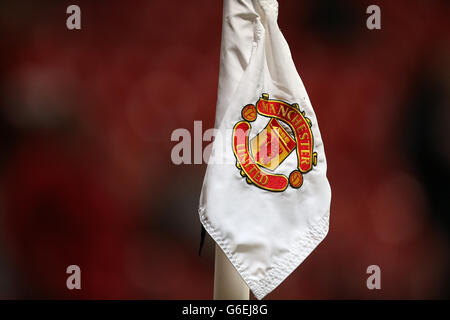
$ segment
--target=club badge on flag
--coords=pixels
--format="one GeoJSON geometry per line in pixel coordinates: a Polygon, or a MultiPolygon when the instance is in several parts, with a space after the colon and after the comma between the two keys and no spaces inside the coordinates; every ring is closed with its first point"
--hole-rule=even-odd
{"type": "Polygon", "coordinates": [[[219,87],[216,115],[216,128],[224,143],[215,141],[204,180],[199,209],[200,220],[207,231],[220,247],[258,299],[263,298],[284,280],[315,248],[324,238],[328,232],[331,191],[326,175],[326,161],[324,148],[315,114],[303,84],[296,70],[287,44],[277,24],[278,4],[276,0],[224,0],[224,4],[219,87]]]}
{"type": "Polygon", "coordinates": [[[313,153],[313,136],[310,128],[313,123],[299,109],[298,104],[291,105],[283,101],[269,100],[269,95],[264,93],[255,106],[249,104],[243,108],[242,113],[244,121],[240,121],[234,126],[233,135],[233,148],[237,162],[237,166],[241,171],[241,175],[246,177],[246,181],[266,190],[273,191],[284,191],[290,181],[291,187],[298,188],[302,185],[303,178],[302,174],[311,170],[313,165],[317,165],[317,153],[313,153]],[[262,167],[271,170],[275,170],[293,149],[297,149],[297,156],[298,164],[297,169],[291,172],[288,178],[281,174],[272,174],[266,171],[262,167]],[[266,127],[255,137],[251,141],[251,152],[249,148],[248,137],[251,126],[250,122],[256,121],[256,113],[271,118],[266,127]],[[281,126],[277,119],[287,124],[293,132],[293,137],[281,126]]]}

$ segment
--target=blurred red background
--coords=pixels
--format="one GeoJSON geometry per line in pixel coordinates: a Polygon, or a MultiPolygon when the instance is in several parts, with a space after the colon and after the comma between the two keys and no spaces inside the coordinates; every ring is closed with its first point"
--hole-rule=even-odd
{"type": "MultiPolygon", "coordinates": [[[[170,159],[172,131],[180,127],[193,131],[193,120],[203,120],[203,130],[213,127],[218,77],[222,3],[218,1],[77,1],[82,13],[82,30],[70,31],[66,28],[66,8],[73,2],[47,1],[3,1],[0,5],[0,35],[2,39],[0,89],[0,298],[79,298],[212,299],[213,279],[213,242],[208,238],[201,258],[197,254],[200,233],[197,206],[206,165],[174,165],[170,159]],[[73,263],[82,269],[82,290],[66,290],[66,268],[73,263]]],[[[279,24],[291,48],[292,54],[316,112],[327,152],[328,174],[333,193],[329,236],[268,299],[352,298],[369,299],[449,298],[450,294],[449,252],[450,221],[448,204],[450,167],[450,90],[449,3],[445,1],[304,1],[280,0],[279,24]],[[366,29],[366,7],[373,3],[381,6],[381,30],[366,29]],[[366,267],[373,264],[380,265],[382,290],[366,289],[366,267]]]]}

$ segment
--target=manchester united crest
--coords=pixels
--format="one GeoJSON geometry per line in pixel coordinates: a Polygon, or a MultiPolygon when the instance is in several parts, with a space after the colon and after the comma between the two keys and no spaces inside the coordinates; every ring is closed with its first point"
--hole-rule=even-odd
{"type": "Polygon", "coordinates": [[[276,192],[284,191],[289,186],[298,189],[303,185],[303,175],[310,171],[317,163],[317,154],[313,149],[314,143],[310,119],[305,116],[305,112],[300,110],[298,104],[290,104],[283,101],[269,99],[269,95],[264,93],[255,105],[251,104],[244,106],[241,113],[243,120],[236,123],[233,129],[233,149],[236,159],[236,165],[247,182],[263,189],[276,192]],[[295,150],[297,158],[297,165],[288,176],[276,173],[277,167],[295,150]],[[250,140],[251,122],[256,120],[259,115],[268,118],[267,126],[250,140]]]}

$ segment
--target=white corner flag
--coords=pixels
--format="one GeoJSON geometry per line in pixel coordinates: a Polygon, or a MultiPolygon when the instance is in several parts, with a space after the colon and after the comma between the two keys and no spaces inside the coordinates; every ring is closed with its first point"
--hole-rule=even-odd
{"type": "Polygon", "coordinates": [[[327,168],[324,148],[316,117],[304,86],[295,68],[288,45],[277,24],[278,4],[276,0],[224,0],[222,38],[218,96],[216,114],[216,134],[204,181],[200,199],[199,214],[201,222],[207,231],[220,247],[257,298],[261,299],[278,286],[317,246],[328,233],[331,192],[326,175],[327,168]]]}

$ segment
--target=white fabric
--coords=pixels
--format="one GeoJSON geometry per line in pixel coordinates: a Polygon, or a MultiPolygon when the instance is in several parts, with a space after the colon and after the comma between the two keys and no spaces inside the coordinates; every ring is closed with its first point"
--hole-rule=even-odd
{"type": "MultiPolygon", "coordinates": [[[[270,98],[298,104],[312,123],[311,129],[314,139],[314,152],[318,153],[317,164],[309,172],[303,175],[303,185],[298,190],[289,186],[284,192],[271,192],[246,183],[236,166],[236,159],[232,149],[221,147],[215,142],[204,180],[199,209],[200,220],[208,232],[224,252],[257,298],[261,299],[281,283],[312,251],[324,238],[328,232],[331,191],[326,176],[326,158],[317,120],[302,81],[297,73],[287,44],[277,24],[278,2],[273,0],[224,0],[222,39],[218,96],[216,114],[216,128],[224,140],[227,147],[232,145],[232,129],[236,123],[243,120],[241,113],[243,106],[256,103],[263,93],[268,93],[270,98]]],[[[297,166],[297,155],[294,150],[275,171],[287,175],[297,166]]],[[[263,129],[271,118],[260,116],[252,124],[250,139],[263,129]]]]}

